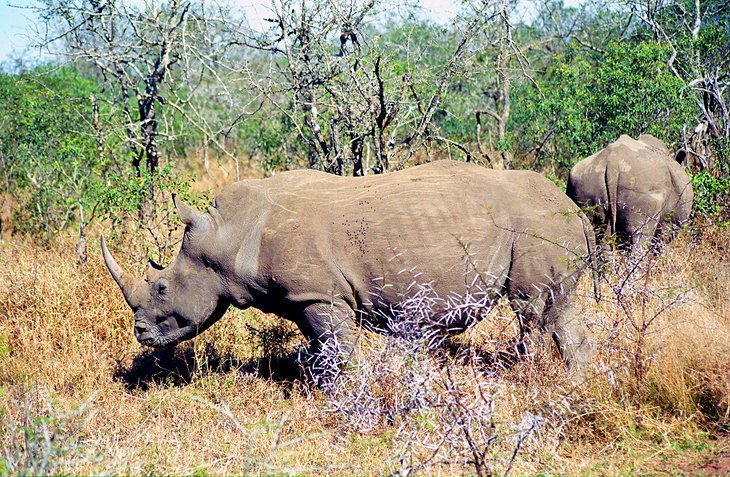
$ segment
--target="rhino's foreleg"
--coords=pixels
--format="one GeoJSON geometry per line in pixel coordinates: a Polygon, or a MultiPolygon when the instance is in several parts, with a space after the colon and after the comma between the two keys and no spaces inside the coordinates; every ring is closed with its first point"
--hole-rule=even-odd
{"type": "Polygon", "coordinates": [[[309,342],[309,358],[305,364],[316,385],[325,388],[334,385],[337,377],[342,369],[355,360],[354,352],[357,335],[355,327],[354,312],[344,302],[334,301],[330,303],[314,303],[306,306],[296,323],[309,342]]]}

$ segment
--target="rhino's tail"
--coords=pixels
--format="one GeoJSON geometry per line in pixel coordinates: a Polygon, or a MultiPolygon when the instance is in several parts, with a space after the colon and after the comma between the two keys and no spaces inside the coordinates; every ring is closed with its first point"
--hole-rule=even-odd
{"type": "Polygon", "coordinates": [[[583,211],[579,211],[579,217],[582,223],[588,251],[587,263],[591,271],[592,275],[594,291],[594,297],[597,303],[601,300],[600,284],[600,269],[599,250],[596,243],[595,234],[592,225],[583,211]]]}
{"type": "Polygon", "coordinates": [[[618,198],[618,187],[619,171],[617,167],[613,167],[610,161],[606,164],[605,175],[604,177],[607,195],[608,206],[607,209],[609,212],[609,230],[611,235],[615,235],[617,230],[618,198]]]}

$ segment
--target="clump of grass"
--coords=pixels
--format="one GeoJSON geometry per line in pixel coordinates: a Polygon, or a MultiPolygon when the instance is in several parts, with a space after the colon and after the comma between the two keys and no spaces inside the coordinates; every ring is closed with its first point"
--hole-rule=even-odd
{"type": "Polygon", "coordinates": [[[710,242],[690,244],[687,236],[672,243],[660,257],[649,253],[628,261],[621,257],[614,263],[603,284],[603,301],[598,304],[585,300],[579,302],[581,311],[591,323],[600,351],[596,364],[598,373],[586,389],[588,402],[583,419],[597,433],[588,437],[615,436],[630,439],[643,438],[660,441],[727,427],[730,392],[729,376],[726,370],[730,368],[730,317],[727,312],[728,284],[720,285],[715,278],[727,274],[730,269],[726,260],[710,242]]]}
{"type": "MultiPolygon", "coordinates": [[[[4,447],[36,418],[51,415],[36,403],[31,414],[21,397],[31,388],[51,396],[56,417],[95,396],[91,411],[71,419],[76,424],[57,427],[74,444],[84,445],[81,453],[67,453],[55,471],[71,474],[222,474],[296,472],[336,475],[373,475],[401,471],[405,473],[551,473],[576,474],[599,467],[608,475],[631,471],[631,451],[679,448],[678,442],[693,442],[693,449],[728,431],[730,384],[730,263],[727,256],[728,230],[708,239],[681,237],[669,245],[621,304],[615,293],[619,270],[602,284],[603,302],[593,302],[590,280],[583,280],[577,308],[589,323],[599,347],[595,377],[577,390],[568,384],[559,358],[547,352],[516,362],[505,358],[517,328],[510,310],[500,304],[484,321],[436,352],[421,353],[408,348],[412,344],[393,342],[364,332],[364,365],[372,368],[340,391],[340,399],[309,386],[294,358],[302,340],[293,324],[253,311],[231,311],[223,320],[192,342],[168,352],[144,350],[133,337],[130,311],[92,244],[87,266],[77,266],[74,238],[60,239],[47,248],[19,238],[0,245],[0,405],[5,423],[0,433],[4,447]],[[369,375],[368,399],[357,405],[354,393],[369,375]],[[640,368],[635,368],[638,332],[643,332],[640,368]],[[336,410],[337,399],[353,406],[336,410]],[[371,420],[358,424],[370,411],[371,420]]],[[[115,256],[133,271],[133,261],[120,250],[115,256]]],[[[43,435],[41,420],[35,434],[43,435]]]]}
{"type": "Polygon", "coordinates": [[[94,394],[72,411],[60,410],[47,393],[31,388],[18,396],[20,416],[11,416],[3,413],[0,422],[3,427],[2,452],[0,459],[0,472],[4,475],[48,475],[61,473],[73,463],[95,460],[93,456],[86,455],[80,434],[83,427],[93,414],[94,394]]]}

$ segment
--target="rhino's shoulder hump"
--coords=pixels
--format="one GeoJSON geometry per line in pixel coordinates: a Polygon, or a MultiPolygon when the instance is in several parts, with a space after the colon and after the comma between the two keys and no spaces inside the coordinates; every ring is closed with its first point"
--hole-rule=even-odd
{"type": "Polygon", "coordinates": [[[660,139],[647,134],[639,136],[638,141],[628,136],[623,135],[617,140],[607,146],[604,150],[610,156],[615,156],[620,158],[631,159],[639,158],[644,161],[662,161],[670,157],[670,153],[668,149],[660,139]]]}
{"type": "Polygon", "coordinates": [[[626,134],[621,134],[617,140],[610,144],[618,144],[631,145],[637,142],[639,142],[626,134]]]}
{"type": "Polygon", "coordinates": [[[648,149],[647,145],[626,135],[621,135],[616,141],[606,146],[606,150],[613,150],[620,151],[622,154],[639,153],[646,151],[648,149]]]}
{"type": "Polygon", "coordinates": [[[617,168],[623,172],[627,172],[632,169],[644,169],[648,167],[657,167],[661,168],[663,163],[665,154],[655,147],[642,141],[636,140],[626,135],[622,135],[614,142],[607,145],[599,154],[601,162],[608,168],[617,168]]]}
{"type": "Polygon", "coordinates": [[[232,202],[237,203],[248,198],[250,196],[254,196],[260,193],[261,187],[260,188],[261,179],[249,179],[233,183],[223,188],[214,199],[215,206],[223,206],[232,202]]]}

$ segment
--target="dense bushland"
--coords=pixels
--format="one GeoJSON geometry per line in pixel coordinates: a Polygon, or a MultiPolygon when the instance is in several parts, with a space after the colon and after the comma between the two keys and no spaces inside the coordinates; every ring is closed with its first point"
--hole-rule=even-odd
{"type": "Polygon", "coordinates": [[[728,6],[722,1],[703,2],[699,11],[691,1],[675,0],[660,9],[646,9],[640,2],[617,5],[592,0],[575,9],[551,2],[534,6],[531,16],[508,2],[468,1],[453,23],[440,24],[414,7],[395,7],[385,2],[354,2],[351,7],[276,1],[272,21],[251,27],[236,9],[206,9],[196,1],[145,8],[102,3],[92,16],[93,5],[85,1],[63,4],[47,1],[38,13],[48,23],[50,47],[59,53],[60,67],[45,67],[0,74],[4,101],[0,102],[3,233],[18,232],[46,238],[62,230],[103,219],[130,224],[160,251],[169,245],[166,237],[152,236],[148,224],[169,218],[156,216],[154,204],[169,203],[170,192],[184,193],[188,172],[202,162],[206,171],[212,162],[230,163],[233,176],[241,177],[253,168],[268,174],[288,168],[313,167],[341,174],[377,173],[402,168],[411,163],[445,157],[475,161],[490,167],[533,168],[561,182],[572,165],[622,135],[654,134],[673,148],[686,147],[697,198],[695,216],[712,221],[727,221],[727,190],[730,185],[730,121],[728,105],[728,6]]]}
{"type": "Polygon", "coordinates": [[[93,132],[91,96],[100,89],[96,82],[81,75],[71,66],[61,68],[43,67],[18,75],[0,74],[0,125],[0,149],[2,181],[0,188],[4,200],[13,199],[10,217],[5,217],[5,228],[48,238],[84,218],[84,208],[88,217],[94,208],[98,187],[101,181],[100,173],[104,167],[99,156],[93,132]]]}

